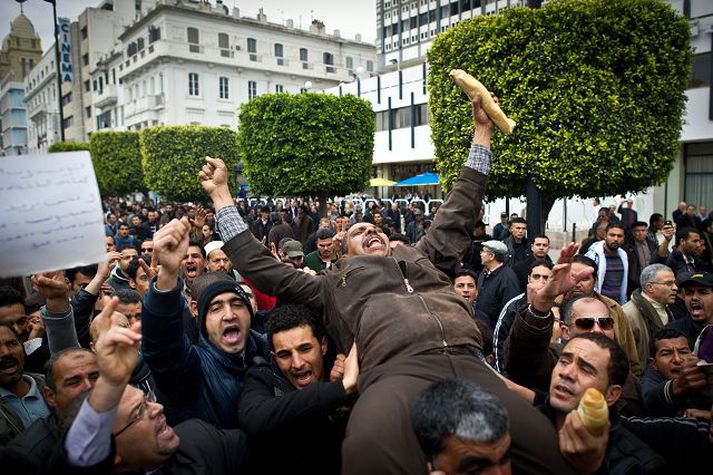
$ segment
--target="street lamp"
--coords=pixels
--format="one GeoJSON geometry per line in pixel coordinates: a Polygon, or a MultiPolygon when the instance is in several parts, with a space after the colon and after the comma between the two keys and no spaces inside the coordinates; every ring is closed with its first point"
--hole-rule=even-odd
{"type": "Polygon", "coordinates": [[[312,82],[308,80],[309,81],[305,81],[304,85],[304,89],[306,92],[310,92],[313,87],[313,83],[312,82]]]}

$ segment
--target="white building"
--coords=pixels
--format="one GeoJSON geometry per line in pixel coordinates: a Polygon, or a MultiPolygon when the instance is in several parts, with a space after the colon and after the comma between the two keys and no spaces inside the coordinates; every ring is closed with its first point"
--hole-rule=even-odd
{"type": "Polygon", "coordinates": [[[56,142],[60,141],[59,112],[57,93],[58,88],[57,81],[57,71],[55,59],[55,50],[52,46],[42,57],[42,58],[25,79],[25,100],[27,109],[28,154],[46,153],[49,146],[56,142]]]}
{"type": "MultiPolygon", "coordinates": [[[[373,166],[373,176],[398,181],[435,168],[435,151],[431,141],[427,107],[425,48],[430,45],[432,39],[429,31],[428,41],[402,42],[387,49],[383,34],[378,41],[389,71],[375,77],[357,80],[325,91],[334,94],[356,94],[370,101],[376,116],[376,130],[373,166]],[[414,51],[420,51],[421,57],[411,60],[414,51]],[[398,60],[389,65],[391,59],[398,60]]],[[[684,127],[680,136],[681,146],[674,168],[665,184],[634,197],[634,207],[642,220],[647,220],[651,213],[662,212],[669,217],[680,200],[713,208],[713,101],[711,97],[711,49],[713,26],[713,2],[705,0],[672,0],[671,5],[691,19],[692,45],[695,51],[684,127]]],[[[574,222],[579,230],[589,228],[594,210],[589,199],[557,200],[550,213],[547,226],[552,231],[571,230],[574,222]]],[[[427,3],[430,12],[458,2],[437,1],[378,0],[377,11],[399,12],[403,17],[416,6],[416,11],[427,3]]],[[[497,223],[501,212],[507,209],[522,215],[527,205],[518,196],[507,200],[502,199],[486,204],[486,222],[497,223]]],[[[460,5],[478,5],[472,12],[460,12],[461,17],[465,18],[472,13],[480,14],[485,7],[488,13],[494,13],[496,4],[492,1],[474,2],[460,5]]],[[[383,187],[376,190],[383,198],[404,191],[397,188],[383,187]]],[[[619,204],[619,197],[607,197],[602,200],[602,205],[619,204]]],[[[434,193],[435,187],[413,189],[413,191],[434,193]]],[[[383,26],[377,14],[377,25],[383,26]]],[[[445,21],[439,27],[447,28],[445,21]]]]}
{"type": "Polygon", "coordinates": [[[109,128],[124,130],[137,130],[147,126],[191,124],[236,127],[239,105],[258,95],[270,92],[299,92],[307,88],[323,89],[353,79],[357,70],[374,71],[375,49],[358,36],[353,40],[342,38],[338,31],[328,33],[321,22],[315,20],[308,31],[298,29],[290,19],[283,25],[269,22],[262,12],[255,18],[241,16],[239,9],[205,3],[158,0],[154,6],[143,10],[139,18],[118,35],[117,41],[100,56],[90,69],[94,122],[90,130],[109,128]]]}

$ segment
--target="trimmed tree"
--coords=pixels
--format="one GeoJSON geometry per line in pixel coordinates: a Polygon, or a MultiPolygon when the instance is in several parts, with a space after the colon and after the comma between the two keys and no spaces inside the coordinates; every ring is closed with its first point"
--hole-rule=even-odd
{"type": "Polygon", "coordinates": [[[508,9],[502,14],[465,20],[437,37],[428,55],[430,64],[429,81],[432,138],[442,182],[447,188],[453,183],[468,152],[473,129],[469,101],[447,74],[451,69],[458,68],[469,72],[498,95],[504,111],[519,123],[512,135],[494,134],[492,147],[495,157],[487,191],[488,199],[523,195],[525,180],[530,177],[543,194],[544,218],[556,199],[575,195],[590,197],[638,192],[664,181],[672,168],[681,128],[691,58],[688,21],[660,0],[555,0],[538,9],[518,8],[508,9]]]}
{"type": "Polygon", "coordinates": [[[231,189],[235,189],[233,171],[237,162],[236,135],[232,129],[216,127],[190,126],[159,126],[142,129],[139,134],[145,182],[148,188],[171,200],[180,201],[206,201],[206,196],[199,183],[197,175],[204,163],[204,157],[209,156],[222,159],[226,163],[229,173],[231,189]]]}
{"type": "Polygon", "coordinates": [[[66,152],[77,151],[81,151],[90,150],[89,143],[85,142],[56,142],[49,146],[48,153],[66,152]]]}
{"type": "Polygon", "coordinates": [[[131,192],[145,190],[139,142],[139,133],[132,131],[123,132],[107,131],[105,132],[96,132],[91,135],[89,144],[93,163],[100,191],[103,196],[114,196],[123,195],[131,192]]]}
{"type": "Polygon", "coordinates": [[[326,196],[361,191],[366,188],[370,176],[375,126],[374,115],[368,102],[350,95],[338,96],[327,94],[305,93],[294,95],[280,93],[263,95],[243,105],[240,113],[238,137],[239,150],[245,164],[245,171],[252,193],[271,195],[316,195],[320,197],[320,204],[325,204],[326,196]]]}

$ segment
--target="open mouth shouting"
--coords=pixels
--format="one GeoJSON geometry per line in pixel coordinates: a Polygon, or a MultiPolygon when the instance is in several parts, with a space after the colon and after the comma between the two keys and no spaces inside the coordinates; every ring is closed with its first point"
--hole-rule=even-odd
{"type": "Polygon", "coordinates": [[[239,325],[235,324],[231,324],[224,328],[222,337],[223,341],[226,345],[231,346],[237,345],[240,343],[241,333],[239,325]]]}
{"type": "Polygon", "coordinates": [[[308,369],[307,370],[297,371],[293,371],[291,374],[295,384],[299,389],[303,388],[312,383],[314,379],[314,372],[308,369]]]}
{"type": "Polygon", "coordinates": [[[690,302],[689,308],[691,316],[694,320],[699,321],[705,319],[705,315],[704,308],[701,302],[697,300],[694,300],[690,302]]]}
{"type": "Polygon", "coordinates": [[[192,279],[196,278],[199,274],[198,267],[195,263],[190,263],[190,262],[185,264],[185,273],[186,277],[192,279]]]}

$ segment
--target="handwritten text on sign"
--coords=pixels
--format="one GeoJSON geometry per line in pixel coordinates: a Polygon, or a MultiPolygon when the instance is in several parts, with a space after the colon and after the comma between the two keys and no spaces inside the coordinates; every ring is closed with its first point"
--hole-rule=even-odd
{"type": "Polygon", "coordinates": [[[73,152],[47,155],[0,157],[0,270],[0,277],[18,276],[45,271],[63,269],[99,262],[105,257],[104,229],[101,202],[89,152],[73,152]]]}

